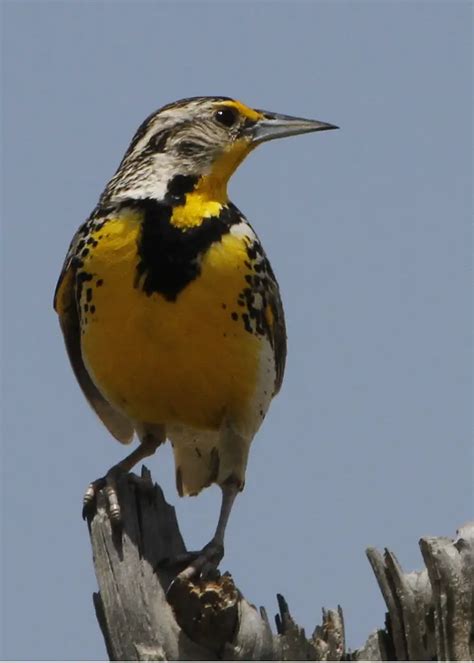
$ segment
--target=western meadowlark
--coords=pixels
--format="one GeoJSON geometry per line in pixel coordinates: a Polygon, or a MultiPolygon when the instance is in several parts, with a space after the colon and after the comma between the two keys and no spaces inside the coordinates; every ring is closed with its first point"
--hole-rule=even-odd
{"type": "Polygon", "coordinates": [[[216,531],[209,544],[192,556],[184,573],[188,577],[220,562],[223,555],[224,532],[236,494],[243,488],[249,447],[282,383],[286,353],[285,321],[277,281],[257,236],[245,217],[228,199],[227,182],[242,160],[260,143],[281,137],[338,128],[331,124],[252,109],[229,97],[196,97],[169,104],[148,117],[138,129],[118,169],[106,187],[94,211],[73,237],[56,289],[55,304],[71,365],[87,400],[113,436],[125,445],[137,434],[140,444],[132,453],[89,486],[84,499],[86,508],[92,503],[99,488],[105,487],[111,520],[120,522],[120,507],[116,491],[116,479],[158,448],[168,438],[174,450],[178,494],[195,495],[214,482],[222,488],[222,504],[216,531]]]}

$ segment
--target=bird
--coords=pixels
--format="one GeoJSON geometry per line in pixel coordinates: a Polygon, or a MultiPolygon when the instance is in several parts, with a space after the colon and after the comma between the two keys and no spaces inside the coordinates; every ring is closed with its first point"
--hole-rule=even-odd
{"type": "Polygon", "coordinates": [[[190,578],[217,568],[224,554],[224,535],[235,497],[243,489],[250,445],[282,383],[285,368],[287,341],[283,306],[276,277],[260,241],[249,221],[228,198],[227,187],[230,177],[247,155],[263,142],[304,133],[338,129],[334,124],[255,109],[229,96],[186,98],[164,106],[147,117],[137,130],[117,170],[104,189],[94,210],[73,236],[53,297],[71,367],[87,401],[114,438],[128,445],[136,434],[140,445],[88,487],[84,497],[84,510],[91,508],[100,489],[104,488],[110,520],[121,523],[121,510],[117,492],[117,480],[168,440],[173,447],[178,495],[195,495],[212,484],[218,484],[223,494],[216,531],[207,545],[187,556],[181,577],[190,578]]]}

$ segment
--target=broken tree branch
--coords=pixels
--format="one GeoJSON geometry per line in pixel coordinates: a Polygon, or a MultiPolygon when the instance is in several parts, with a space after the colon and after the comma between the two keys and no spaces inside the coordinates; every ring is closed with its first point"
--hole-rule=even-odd
{"type": "Polygon", "coordinates": [[[94,595],[94,605],[109,657],[115,660],[471,660],[474,653],[474,522],[462,528],[456,541],[444,538],[422,538],[420,545],[426,568],[420,572],[404,573],[393,553],[386,550],[384,554],[370,548],[367,553],[387,606],[385,628],[371,634],[363,648],[351,653],[346,650],[342,609],[323,610],[322,623],[308,639],[292,618],[284,598],[278,594],[279,613],[276,617],[277,632],[273,634],[265,609],[258,610],[243,597],[229,574],[189,583],[175,583],[175,571],[161,562],[185,552],[174,509],[165,500],[160,487],[152,484],[149,472],[144,467],[141,478],[129,474],[118,486],[124,527],[119,531],[111,529],[103,495],[99,493],[96,512],[88,522],[99,592],[94,595]]]}

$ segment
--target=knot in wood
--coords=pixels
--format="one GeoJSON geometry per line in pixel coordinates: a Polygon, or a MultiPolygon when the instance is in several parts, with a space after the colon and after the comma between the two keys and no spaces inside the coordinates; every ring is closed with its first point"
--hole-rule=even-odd
{"type": "Polygon", "coordinates": [[[168,590],[167,599],[173,609],[176,620],[182,630],[195,642],[217,653],[221,651],[225,644],[233,641],[238,625],[238,604],[241,596],[234,583],[231,575],[226,573],[218,578],[210,580],[198,579],[187,582],[174,582],[168,590]]]}

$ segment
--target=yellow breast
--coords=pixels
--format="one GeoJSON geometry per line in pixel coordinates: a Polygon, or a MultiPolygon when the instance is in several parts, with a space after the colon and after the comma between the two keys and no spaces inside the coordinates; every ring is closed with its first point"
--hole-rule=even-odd
{"type": "Polygon", "coordinates": [[[84,361],[94,381],[108,400],[117,408],[136,421],[155,423],[181,423],[199,428],[216,429],[227,415],[237,419],[244,416],[254,392],[258,376],[261,339],[246,330],[240,319],[237,300],[246,284],[247,266],[246,246],[243,239],[228,234],[212,245],[202,258],[200,274],[181,291],[174,302],[155,292],[147,296],[137,283],[137,246],[142,216],[129,210],[108,221],[93,234],[90,251],[84,259],[84,269],[92,278],[82,282],[80,289],[81,330],[81,344],[84,361]]]}

